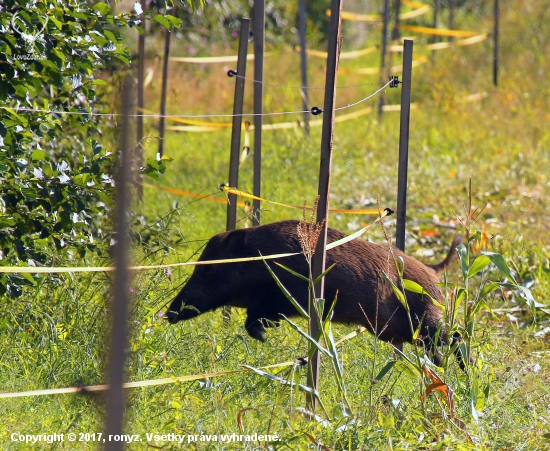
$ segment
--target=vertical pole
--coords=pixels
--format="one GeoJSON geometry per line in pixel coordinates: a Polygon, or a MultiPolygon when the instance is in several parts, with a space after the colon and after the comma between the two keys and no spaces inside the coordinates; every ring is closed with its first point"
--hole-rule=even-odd
{"type": "MultiPolygon", "coordinates": [[[[127,76],[124,81],[122,92],[122,122],[120,140],[120,161],[117,175],[115,231],[117,240],[114,259],[115,267],[113,293],[111,301],[111,333],[108,366],[108,380],[109,386],[106,401],[106,410],[105,435],[121,435],[123,428],[123,419],[125,407],[125,399],[123,386],[126,355],[128,320],[129,288],[130,276],[128,268],[128,230],[127,209],[130,205],[130,192],[129,188],[130,174],[130,120],[132,97],[131,78],[127,76]]],[[[107,441],[105,445],[105,451],[116,451],[124,449],[122,442],[107,441]]]]}
{"type": "MultiPolygon", "coordinates": [[[[435,0],[434,11],[433,21],[433,25],[434,29],[440,28],[439,27],[439,18],[441,6],[441,0],[435,0]]],[[[432,52],[432,63],[433,61],[435,64],[436,52],[434,49],[432,52]]],[[[439,37],[435,34],[432,42],[435,43],[439,41],[439,37]]]]}
{"type": "Polygon", "coordinates": [[[396,241],[396,247],[404,252],[405,246],[406,201],[407,193],[408,146],[409,142],[409,133],[412,71],[413,41],[406,38],[404,42],[403,65],[400,123],[399,154],[397,208],[396,241]]]}
{"type": "MultiPolygon", "coordinates": [[[[250,32],[250,19],[243,18],[241,24],[238,55],[237,70],[238,77],[235,77],[235,86],[233,116],[232,126],[231,147],[229,169],[229,186],[233,188],[238,188],[238,180],[239,158],[242,128],[242,115],[243,109],[246,66],[249,32],[250,32]]],[[[234,230],[236,227],[236,212],[237,196],[229,193],[228,198],[226,230],[234,230]]]]}
{"type": "MultiPolygon", "coordinates": [[[[238,188],[239,155],[240,149],[242,126],[242,117],[244,98],[244,93],[248,44],[250,29],[250,19],[244,17],[241,22],[237,68],[237,76],[235,82],[234,104],[233,113],[229,175],[229,186],[233,188],[238,188]]],[[[226,228],[227,232],[236,228],[236,218],[237,196],[234,194],[228,194],[228,198],[226,228]]],[[[225,305],[222,310],[222,315],[225,323],[229,322],[231,314],[231,307],[225,305]]]]}
{"type": "Polygon", "coordinates": [[[397,41],[400,37],[400,33],[399,26],[400,20],[399,15],[400,17],[401,4],[401,0],[395,0],[395,24],[392,33],[392,41],[397,41]]]}
{"type": "MultiPolygon", "coordinates": [[[[331,0],[331,13],[329,25],[327,62],[322,132],[319,185],[318,189],[319,201],[317,212],[317,223],[324,223],[314,254],[312,264],[312,275],[314,280],[325,271],[328,214],[329,208],[329,197],[331,177],[332,155],[335,109],[336,89],[341,40],[341,22],[342,0],[331,0]]],[[[317,390],[319,380],[320,355],[317,349],[313,354],[308,371],[308,386],[317,390]]],[[[313,304],[315,300],[311,298],[309,307],[310,317],[310,336],[318,339],[319,329],[318,325],[319,321],[313,304]]],[[[324,298],[324,280],[322,279],[314,286],[315,298],[324,298]]],[[[312,410],[316,409],[318,399],[308,394],[307,399],[307,404],[312,410]]]]}
{"type": "Polygon", "coordinates": [[[498,67],[499,45],[499,0],[494,0],[494,31],[493,35],[494,45],[493,73],[493,82],[495,86],[498,86],[498,67]]]}
{"type": "Polygon", "coordinates": [[[160,110],[159,131],[159,140],[158,153],[162,158],[164,151],[164,142],[165,122],[166,106],[167,86],[167,82],[169,66],[170,41],[171,39],[170,30],[166,29],[165,32],[165,45],[164,50],[163,73],[162,80],[161,103],[160,110]]]}
{"type": "MultiPolygon", "coordinates": [[[[254,46],[254,77],[256,81],[254,85],[254,162],[253,185],[253,192],[254,196],[261,197],[261,172],[262,150],[262,127],[263,119],[261,115],[263,112],[263,83],[264,61],[265,33],[265,0],[254,0],[254,22],[253,26],[254,46]]],[[[252,223],[254,227],[260,225],[260,200],[253,199],[253,204],[252,223]]]]}
{"type": "MultiPolygon", "coordinates": [[[[386,63],[387,43],[388,33],[389,11],[389,0],[384,0],[383,24],[382,39],[381,63],[380,72],[380,80],[382,84],[386,77],[386,63]]],[[[384,93],[382,92],[379,97],[379,101],[378,114],[379,118],[382,116],[385,99],[384,93]]]]}
{"type": "MultiPolygon", "coordinates": [[[[454,31],[455,25],[455,0],[449,0],[449,8],[450,6],[449,13],[449,28],[454,31]]],[[[449,40],[453,42],[454,38],[453,36],[449,37],[449,40]]]]}
{"type": "MultiPolygon", "coordinates": [[[[143,117],[142,117],[144,105],[144,92],[145,58],[145,44],[146,24],[147,20],[145,19],[146,7],[146,0],[141,0],[142,14],[143,19],[142,24],[143,33],[139,35],[138,48],[138,63],[137,86],[137,104],[139,116],[136,119],[136,135],[137,139],[136,154],[136,165],[139,170],[143,165],[143,117]]],[[[138,199],[141,201],[143,197],[143,186],[139,183],[138,182],[137,189],[138,199]]],[[[143,178],[139,172],[136,176],[140,183],[143,178]]]]}
{"type": "MultiPolygon", "coordinates": [[[[307,72],[307,59],[306,48],[307,44],[306,39],[306,27],[307,21],[305,0],[299,0],[299,33],[300,39],[301,71],[302,89],[301,93],[303,102],[303,111],[309,111],[309,102],[307,72]]],[[[304,127],[305,137],[309,139],[309,112],[304,112],[304,127]]]]}

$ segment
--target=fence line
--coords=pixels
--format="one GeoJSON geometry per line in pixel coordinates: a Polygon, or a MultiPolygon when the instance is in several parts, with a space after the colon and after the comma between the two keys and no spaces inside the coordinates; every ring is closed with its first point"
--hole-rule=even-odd
{"type": "MultiPolygon", "coordinates": [[[[224,376],[232,374],[243,373],[250,370],[247,366],[243,365],[243,369],[232,370],[181,376],[131,382],[127,382],[122,385],[124,389],[147,387],[171,384],[181,382],[193,381],[207,378],[224,376]]],[[[21,397],[44,396],[73,393],[84,394],[94,392],[106,391],[109,387],[106,383],[101,385],[83,386],[48,389],[34,390],[19,392],[0,393],[0,399],[9,399],[21,397]]],[[[336,341],[335,346],[338,346],[347,341],[367,331],[366,327],[361,327],[347,334],[336,341]]],[[[278,368],[296,365],[303,365],[296,360],[263,366],[258,369],[262,370],[278,368]]]]}
{"type": "MultiPolygon", "coordinates": [[[[127,116],[129,117],[168,118],[166,119],[181,118],[204,118],[227,117],[264,116],[274,116],[292,114],[296,114],[311,113],[311,111],[305,110],[300,110],[296,111],[277,112],[256,114],[252,113],[232,114],[189,115],[141,114],[135,114],[127,116]]],[[[68,115],[97,116],[119,117],[122,114],[114,113],[101,113],[68,111],[60,111],[40,109],[12,107],[0,106],[0,108],[12,112],[22,112],[52,114],[68,115]]],[[[356,102],[337,108],[337,110],[343,110],[359,104],[371,98],[387,87],[392,82],[389,82],[372,94],[356,102]]]]}
{"type": "MultiPolygon", "coordinates": [[[[283,203],[256,196],[231,187],[223,186],[222,188],[224,192],[237,195],[237,196],[253,200],[256,200],[288,208],[311,211],[314,207],[303,206],[283,203]]],[[[162,187],[155,185],[146,183],[142,183],[143,186],[168,192],[174,194],[195,198],[199,200],[206,199],[214,202],[226,204],[227,203],[227,199],[220,199],[210,195],[203,195],[175,188],[167,187],[162,187]]],[[[330,209],[329,212],[336,213],[358,215],[378,215],[378,209],[330,209]]],[[[237,202],[237,206],[243,207],[247,206],[245,202],[239,201],[241,202],[237,202]]]]}
{"type": "MultiPolygon", "coordinates": [[[[133,271],[161,269],[166,269],[175,267],[207,265],[212,264],[226,264],[268,260],[290,257],[302,254],[302,252],[275,254],[264,256],[214,260],[155,265],[144,266],[136,266],[128,267],[128,270],[133,271]]],[[[90,272],[111,272],[116,269],[113,267],[46,267],[0,266],[0,273],[37,274],[90,272]]],[[[347,236],[339,240],[332,242],[326,246],[327,250],[333,249],[349,242],[364,234],[371,226],[379,222],[385,217],[395,213],[392,209],[386,208],[380,213],[378,218],[370,224],[347,236]]]]}
{"type": "MultiPolygon", "coordinates": [[[[248,371],[245,367],[243,369],[223,371],[217,372],[166,378],[131,382],[127,382],[122,385],[124,389],[133,388],[146,387],[170,384],[178,382],[192,381],[202,379],[213,377],[217,377],[231,374],[242,373],[248,371]]],[[[109,387],[108,383],[99,385],[85,386],[50,389],[26,391],[22,392],[0,393],[0,399],[7,399],[19,397],[41,396],[50,395],[73,393],[83,394],[93,392],[106,391],[109,387]]],[[[296,362],[286,362],[282,363],[261,367],[259,369],[268,369],[289,366],[296,364],[296,362]]]]}

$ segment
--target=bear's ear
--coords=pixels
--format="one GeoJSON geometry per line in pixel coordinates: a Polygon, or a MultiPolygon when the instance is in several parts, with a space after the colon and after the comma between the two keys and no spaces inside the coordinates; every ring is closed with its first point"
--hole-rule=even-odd
{"type": "Polygon", "coordinates": [[[232,231],[228,233],[224,240],[224,245],[227,251],[233,255],[242,253],[247,241],[247,233],[246,229],[238,229],[232,231]]]}

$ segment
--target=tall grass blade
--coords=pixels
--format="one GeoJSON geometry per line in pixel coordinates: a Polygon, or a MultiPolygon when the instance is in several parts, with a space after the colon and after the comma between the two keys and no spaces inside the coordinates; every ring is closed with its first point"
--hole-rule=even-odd
{"type": "Polygon", "coordinates": [[[394,293],[398,299],[407,311],[409,311],[409,307],[405,297],[403,293],[395,284],[389,277],[385,272],[382,272],[381,277],[389,283],[394,293]]]}
{"type": "Polygon", "coordinates": [[[318,283],[327,273],[335,267],[337,263],[334,263],[314,280],[313,283],[314,285],[318,283]]]}
{"type": "Polygon", "coordinates": [[[301,315],[309,320],[309,315],[302,307],[293,297],[280,281],[273,271],[269,266],[265,260],[262,260],[273,278],[285,296],[294,306],[301,315]]]}
{"type": "Polygon", "coordinates": [[[317,341],[308,334],[302,330],[301,330],[299,326],[298,326],[290,320],[284,315],[281,315],[291,326],[315,347],[321,352],[331,359],[333,358],[333,355],[317,341]]]}
{"type": "Polygon", "coordinates": [[[310,280],[308,277],[304,276],[293,270],[277,262],[274,262],[275,264],[293,275],[309,284],[310,280]]]}

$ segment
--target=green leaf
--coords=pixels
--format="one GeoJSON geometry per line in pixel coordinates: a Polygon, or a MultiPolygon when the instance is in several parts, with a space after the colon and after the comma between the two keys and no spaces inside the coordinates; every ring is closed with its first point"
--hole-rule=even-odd
{"type": "Polygon", "coordinates": [[[294,306],[301,315],[309,320],[309,315],[302,307],[293,297],[287,289],[283,285],[275,274],[265,260],[262,260],[273,278],[285,296],[294,306]]]}
{"type": "Polygon", "coordinates": [[[167,29],[170,29],[171,27],[171,22],[164,16],[160,14],[156,14],[153,18],[153,20],[163,26],[167,29]]]}
{"type": "Polygon", "coordinates": [[[96,10],[99,14],[99,15],[103,16],[107,15],[110,11],[110,6],[105,3],[101,2],[94,4],[93,9],[96,10]]]}
{"type": "Polygon", "coordinates": [[[284,315],[280,315],[298,332],[317,349],[328,357],[332,359],[333,355],[317,341],[312,337],[308,334],[302,330],[294,323],[290,320],[284,315]]]}
{"type": "Polygon", "coordinates": [[[335,262],[327,269],[314,280],[313,285],[316,285],[323,277],[327,275],[329,271],[330,271],[336,266],[337,262],[335,262]]]}
{"type": "Polygon", "coordinates": [[[31,155],[31,159],[34,161],[44,161],[46,158],[46,153],[42,150],[37,149],[33,151],[31,155]]]}
{"type": "Polygon", "coordinates": [[[274,263],[278,266],[297,277],[298,278],[299,278],[305,282],[308,283],[310,282],[309,278],[308,278],[289,268],[275,261],[274,263]]]}
{"type": "Polygon", "coordinates": [[[409,311],[409,307],[404,294],[399,289],[389,277],[385,272],[382,272],[381,277],[389,283],[394,293],[398,299],[407,311],[409,311]]]}
{"type": "Polygon", "coordinates": [[[511,283],[516,284],[518,283],[513,276],[509,268],[501,254],[492,252],[485,251],[487,252],[483,252],[483,255],[488,257],[491,261],[500,271],[511,283]]]}
{"type": "Polygon", "coordinates": [[[474,261],[471,265],[468,272],[468,278],[472,277],[487,267],[491,262],[490,258],[485,255],[480,254],[476,257],[474,261]]]}
{"type": "Polygon", "coordinates": [[[468,259],[468,251],[465,245],[461,243],[456,249],[458,253],[461,264],[463,279],[467,281],[468,275],[468,268],[469,264],[468,259]]]}
{"type": "Polygon", "coordinates": [[[56,27],[60,30],[62,29],[62,22],[58,20],[55,16],[51,15],[49,15],[48,18],[54,23],[56,27]]]}
{"type": "Polygon", "coordinates": [[[427,292],[421,285],[414,281],[407,279],[403,279],[403,286],[405,290],[416,293],[424,295],[430,298],[434,304],[443,309],[446,307],[444,305],[440,303],[427,292]]]}
{"type": "Polygon", "coordinates": [[[112,31],[108,30],[103,30],[103,32],[106,38],[107,38],[112,42],[116,44],[118,41],[115,35],[112,31]]]}
{"type": "Polygon", "coordinates": [[[31,274],[27,273],[20,273],[19,275],[28,281],[34,286],[38,285],[36,281],[31,274]]]}
{"type": "Polygon", "coordinates": [[[331,321],[332,315],[333,312],[336,305],[337,300],[338,296],[338,292],[337,292],[335,297],[328,312],[326,313],[325,322],[326,323],[331,321]]]}
{"type": "MultiPolygon", "coordinates": [[[[248,365],[242,365],[243,367],[271,380],[278,382],[284,385],[288,385],[295,386],[294,382],[289,381],[280,377],[259,369],[253,367],[248,365]]],[[[298,383],[297,388],[300,390],[311,394],[318,397],[318,393],[316,390],[298,383]]]]}
{"type": "Polygon", "coordinates": [[[397,362],[397,360],[391,360],[386,364],[374,379],[375,379],[375,383],[381,382],[382,380],[390,371],[397,362]]]}
{"type": "Polygon", "coordinates": [[[494,291],[498,289],[500,286],[501,285],[496,282],[491,282],[486,285],[483,288],[480,293],[480,297],[482,298],[486,297],[489,293],[494,291]]]}

